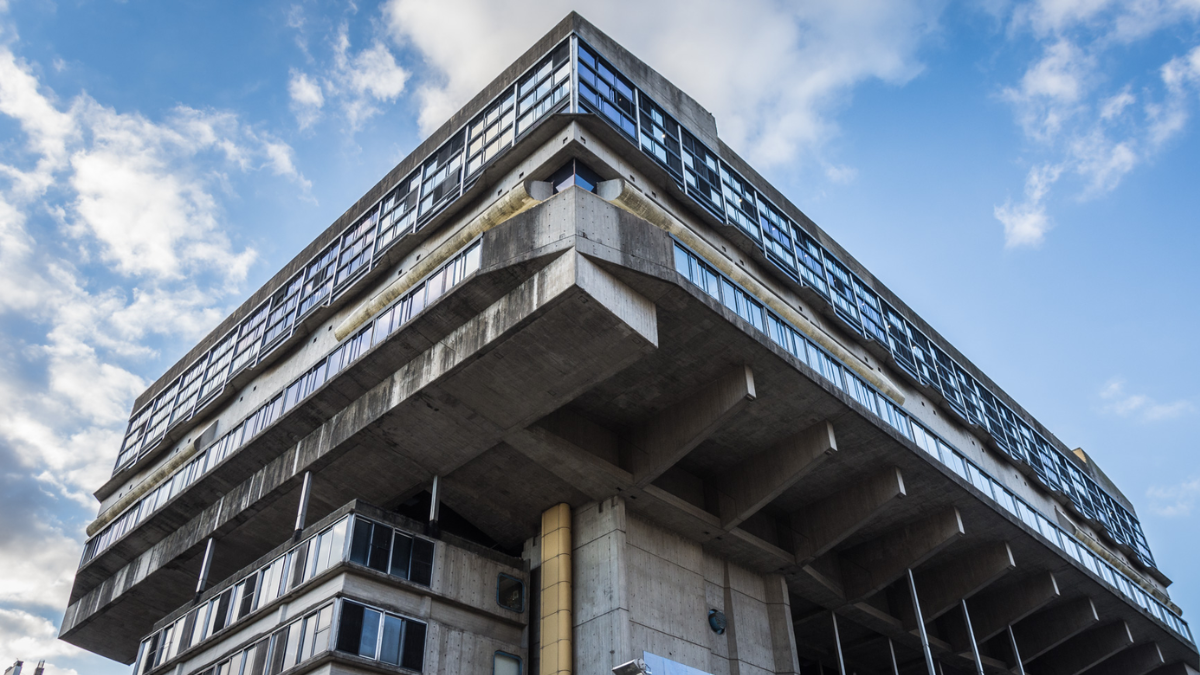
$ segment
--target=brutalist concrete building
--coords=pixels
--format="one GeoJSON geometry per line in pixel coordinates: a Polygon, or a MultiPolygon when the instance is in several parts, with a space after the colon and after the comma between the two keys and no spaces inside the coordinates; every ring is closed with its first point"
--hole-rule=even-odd
{"type": "Polygon", "coordinates": [[[1195,674],[1200,663],[1189,627],[1171,600],[1131,504],[1085,453],[1059,440],[722,142],[711,114],[589,23],[572,13],[384,178],[138,399],[80,563],[61,631],[65,640],[149,674],[257,675],[286,673],[669,674],[845,673],[1095,675],[1195,674]]]}

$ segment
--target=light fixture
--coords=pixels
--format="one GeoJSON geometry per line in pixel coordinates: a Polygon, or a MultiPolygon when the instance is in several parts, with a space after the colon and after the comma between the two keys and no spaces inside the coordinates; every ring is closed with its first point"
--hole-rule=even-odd
{"type": "Polygon", "coordinates": [[[614,675],[653,675],[643,659],[638,658],[611,668],[614,675]]]}

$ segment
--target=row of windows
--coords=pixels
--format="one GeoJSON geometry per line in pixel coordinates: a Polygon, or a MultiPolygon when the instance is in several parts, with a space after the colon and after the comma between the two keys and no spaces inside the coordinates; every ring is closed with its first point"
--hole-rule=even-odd
{"type": "Polygon", "coordinates": [[[676,243],[675,250],[675,266],[679,273],[808,366],[877,416],[1027,524],[1144,609],[1190,640],[1190,631],[1186,623],[1151,596],[1031,507],[937,435],[907,414],[800,332],[763,306],[758,300],[715,270],[690,251],[676,243]]]}
{"type": "Polygon", "coordinates": [[[138,661],[142,670],[135,670],[135,674],[150,671],[229,626],[328,569],[345,558],[344,546],[350,518],[347,517],[302,542],[162,629],[143,639],[140,649],[145,658],[138,661]]]}
{"type": "Polygon", "coordinates": [[[888,348],[897,363],[921,383],[940,392],[962,420],[986,429],[999,447],[1013,459],[1031,466],[1047,488],[1063,493],[1080,514],[1101,524],[1114,540],[1129,547],[1146,566],[1155,566],[1138,520],[983,386],[855,275],[732,168],[720,160],[665,111],[582,42],[578,48],[580,68],[579,90],[582,103],[618,128],[662,166],[697,203],[759,243],[766,256],[785,272],[822,296],[851,330],[888,348]],[[626,113],[637,116],[641,123],[632,129],[624,123],[626,113]]]}
{"type": "Polygon", "coordinates": [[[214,398],[233,375],[256,362],[285,340],[302,320],[365,273],[395,241],[414,231],[462,194],[464,182],[548,114],[570,99],[570,46],[565,40],[475,119],[445,142],[409,177],[404,180],[315,257],[179,377],[131,417],[113,472],[117,472],[155,449],[171,427],[192,417],[214,398]]]}
{"type": "Polygon", "coordinates": [[[419,672],[423,669],[424,656],[427,626],[421,622],[348,600],[342,600],[336,648],[340,651],[419,672]]]}
{"type": "Polygon", "coordinates": [[[423,310],[427,306],[478,269],[481,257],[480,243],[476,241],[383,311],[369,324],[352,337],[342,342],[327,356],[197,455],[171,477],[130,507],[85,544],[80,566],[89,562],[192,483],[246,443],[355,360],[372,346],[381,342],[423,310]]]}
{"type": "MultiPolygon", "coordinates": [[[[429,587],[432,578],[434,547],[433,542],[353,514],[343,518],[288,550],[167,626],[153,633],[142,641],[141,651],[146,657],[137,673],[148,672],[172,659],[317,576],[345,559],[429,587]]],[[[511,584],[503,584],[512,598],[511,584]]],[[[516,595],[522,597],[523,587],[516,595]]]]}

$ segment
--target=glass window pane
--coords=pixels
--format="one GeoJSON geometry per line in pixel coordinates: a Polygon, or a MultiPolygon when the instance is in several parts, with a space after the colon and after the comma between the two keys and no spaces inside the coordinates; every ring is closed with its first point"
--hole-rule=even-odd
{"type": "Polygon", "coordinates": [[[403,620],[391,615],[385,615],[379,660],[394,665],[398,665],[400,661],[403,620]]]}
{"type": "Polygon", "coordinates": [[[494,658],[493,675],[520,675],[521,671],[521,663],[518,657],[500,652],[496,652],[494,658]]]}

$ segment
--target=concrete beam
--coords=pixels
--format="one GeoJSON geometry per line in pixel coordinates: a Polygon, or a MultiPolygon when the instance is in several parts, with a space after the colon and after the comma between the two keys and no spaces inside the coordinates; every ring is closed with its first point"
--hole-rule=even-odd
{"type": "Polygon", "coordinates": [[[1088,631],[1068,640],[1038,660],[1035,671],[1040,675],[1079,675],[1134,644],[1128,624],[1123,621],[1118,621],[1088,631]]]}
{"type": "Polygon", "coordinates": [[[1099,623],[1098,613],[1090,598],[1080,598],[1034,614],[1013,627],[1014,637],[1018,645],[1023,662],[1028,663],[1073,637],[1099,623]]]}
{"type": "Polygon", "coordinates": [[[731,530],[764,507],[835,453],[837,448],[833,427],[829,422],[823,420],[743,462],[717,483],[722,529],[731,530]]]}
{"type": "Polygon", "coordinates": [[[1151,642],[1129,648],[1104,661],[1092,669],[1087,671],[1087,675],[1146,675],[1165,664],[1165,660],[1159,647],[1156,643],[1151,642]]]}
{"type": "Polygon", "coordinates": [[[1060,592],[1054,575],[1048,571],[1023,580],[1016,584],[1009,584],[1002,588],[990,588],[973,597],[968,603],[977,640],[983,642],[1005,631],[1007,626],[1015,624],[1039,610],[1060,597],[1060,592]]]}
{"type": "Polygon", "coordinates": [[[846,598],[851,601],[864,599],[881,590],[904,574],[907,569],[920,565],[964,534],[962,519],[957,509],[951,507],[909,525],[895,529],[877,538],[838,554],[841,577],[846,598]]]}
{"type": "Polygon", "coordinates": [[[753,372],[745,365],[733,368],[725,375],[703,386],[690,397],[662,411],[633,430],[626,444],[636,487],[645,487],[680,460],[718,429],[747,402],[755,399],[753,372]]]}
{"type": "Polygon", "coordinates": [[[827,552],[853,534],[895,499],[906,495],[902,473],[896,468],[890,468],[847,489],[808,506],[790,518],[795,541],[795,554],[798,564],[806,564],[827,552]]]}
{"type": "MultiPolygon", "coordinates": [[[[1015,564],[1010,547],[1003,541],[980,546],[949,561],[915,573],[915,578],[921,605],[921,615],[927,624],[959,605],[962,600],[971,597],[1014,568],[1015,564]]],[[[910,605],[901,615],[906,627],[911,628],[916,626],[915,616],[910,605]]]]}

